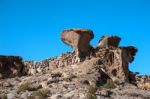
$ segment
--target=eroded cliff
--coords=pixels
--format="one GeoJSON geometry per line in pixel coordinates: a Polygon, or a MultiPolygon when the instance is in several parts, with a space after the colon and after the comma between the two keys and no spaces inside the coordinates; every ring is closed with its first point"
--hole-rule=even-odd
{"type": "Polygon", "coordinates": [[[150,90],[150,76],[142,76],[132,72],[129,69],[129,64],[132,63],[137,52],[137,48],[133,46],[123,47],[119,45],[121,38],[116,36],[103,36],[100,40],[96,47],[92,47],[90,44],[90,40],[94,37],[92,30],[86,29],[70,29],[62,32],[61,38],[64,43],[72,47],[74,51],[65,53],[59,56],[43,60],[39,62],[29,61],[22,61],[22,58],[13,56],[0,56],[0,73],[1,77],[0,84],[0,94],[2,99],[7,97],[9,99],[60,99],[110,99],[114,98],[123,99],[150,99],[150,92],[146,90],[150,90]]]}

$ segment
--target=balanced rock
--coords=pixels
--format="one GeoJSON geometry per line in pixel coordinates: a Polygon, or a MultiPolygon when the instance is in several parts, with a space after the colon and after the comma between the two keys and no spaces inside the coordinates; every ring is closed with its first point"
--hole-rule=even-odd
{"type": "Polygon", "coordinates": [[[118,46],[120,42],[121,38],[120,38],[116,36],[103,36],[100,40],[98,46],[103,47],[113,46],[114,47],[118,47],[118,46]]]}
{"type": "Polygon", "coordinates": [[[62,33],[61,38],[63,42],[70,46],[74,48],[76,54],[77,60],[78,62],[82,60],[81,59],[85,58],[85,57],[90,51],[92,47],[91,48],[90,42],[92,38],[93,40],[94,36],[94,35],[92,31],[87,29],[71,29],[67,30],[64,30],[62,33]]]}

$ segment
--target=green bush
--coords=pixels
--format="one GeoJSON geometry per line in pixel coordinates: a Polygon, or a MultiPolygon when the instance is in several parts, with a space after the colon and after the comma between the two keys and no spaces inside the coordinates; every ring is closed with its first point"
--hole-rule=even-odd
{"type": "Polygon", "coordinates": [[[97,88],[96,87],[90,86],[87,93],[86,98],[87,99],[96,99],[97,98],[95,92],[96,94],[97,88]]]}

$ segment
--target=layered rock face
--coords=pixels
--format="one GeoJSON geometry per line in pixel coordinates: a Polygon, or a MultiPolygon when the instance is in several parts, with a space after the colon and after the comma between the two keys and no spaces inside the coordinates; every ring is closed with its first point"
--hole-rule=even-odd
{"type": "Polygon", "coordinates": [[[2,78],[9,77],[21,76],[22,75],[23,65],[22,58],[18,56],[0,56],[0,73],[2,78]]]}
{"type": "Polygon", "coordinates": [[[70,29],[62,32],[61,38],[64,43],[72,47],[74,51],[61,54],[60,56],[49,58],[38,62],[30,61],[22,61],[21,57],[5,56],[0,56],[0,73],[6,78],[10,77],[12,78],[0,80],[0,99],[6,97],[9,99],[117,99],[150,99],[150,91],[150,76],[142,76],[135,73],[129,71],[129,64],[133,62],[135,56],[137,51],[137,48],[133,46],[124,47],[120,47],[119,44],[122,38],[115,36],[103,36],[96,47],[92,47],[90,44],[90,40],[94,37],[93,31],[86,29],[70,29]]]}

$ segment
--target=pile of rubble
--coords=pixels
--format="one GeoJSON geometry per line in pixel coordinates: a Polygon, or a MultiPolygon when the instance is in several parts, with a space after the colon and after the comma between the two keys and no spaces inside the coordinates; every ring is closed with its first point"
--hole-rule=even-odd
{"type": "Polygon", "coordinates": [[[150,97],[150,81],[150,76],[145,75],[145,76],[140,75],[136,73],[129,71],[129,63],[132,63],[137,52],[137,48],[132,46],[124,47],[120,47],[119,45],[121,38],[114,36],[103,36],[96,47],[92,47],[90,44],[90,40],[94,38],[94,35],[92,31],[87,29],[69,29],[62,32],[61,38],[64,43],[72,47],[75,50],[71,53],[70,51],[59,56],[43,60],[39,62],[29,61],[22,61],[21,57],[15,56],[0,56],[0,73],[1,77],[0,86],[0,96],[2,99],[6,98],[11,99],[17,99],[15,98],[22,99],[110,99],[114,98],[123,99],[149,99],[150,97]]]}

